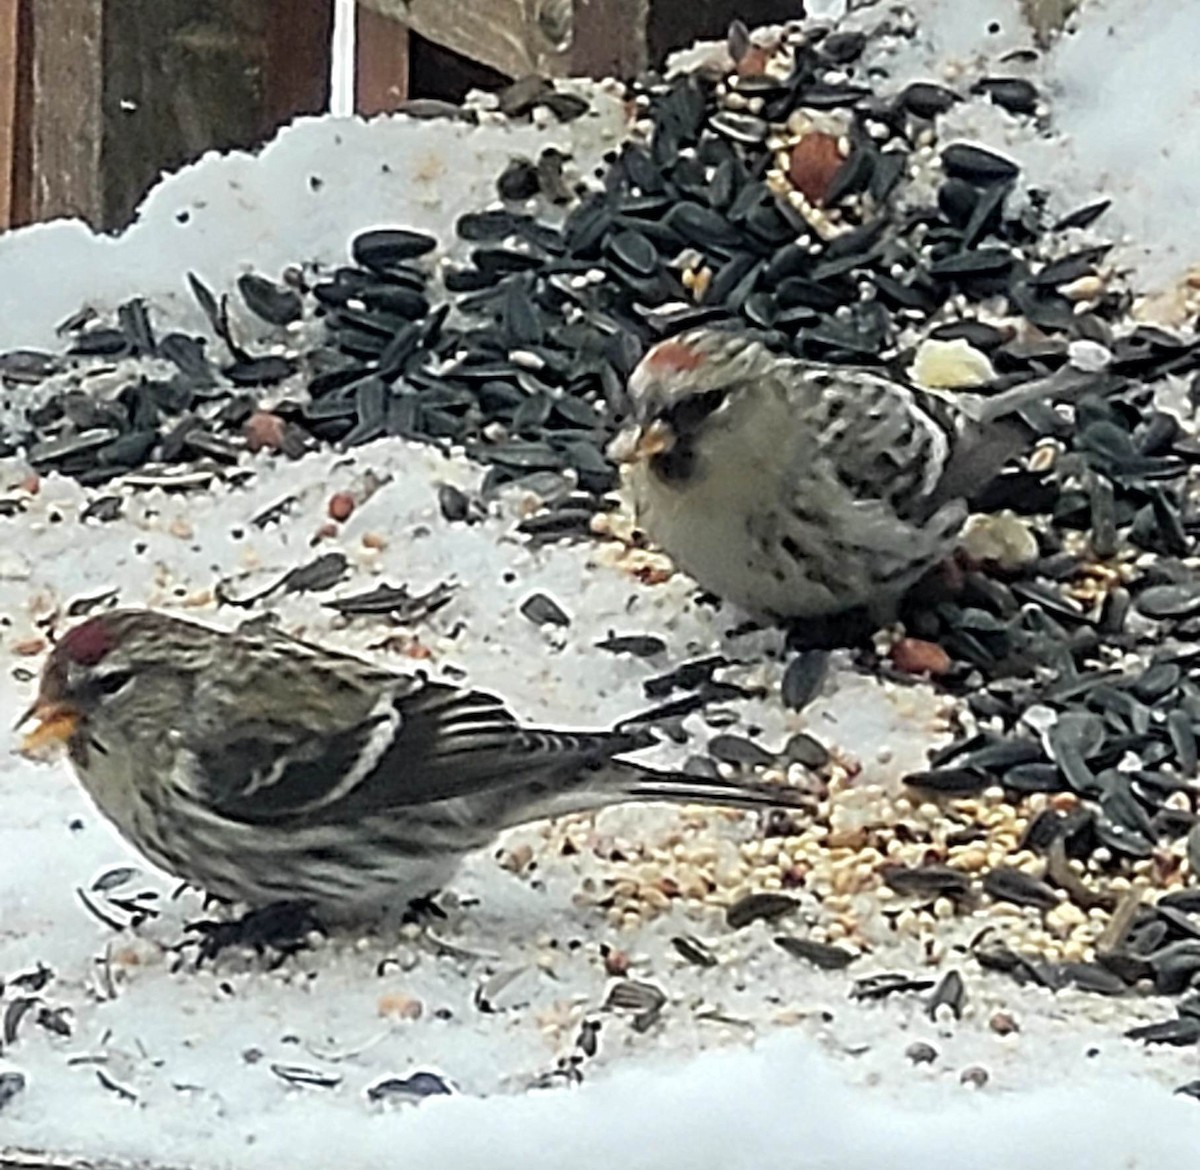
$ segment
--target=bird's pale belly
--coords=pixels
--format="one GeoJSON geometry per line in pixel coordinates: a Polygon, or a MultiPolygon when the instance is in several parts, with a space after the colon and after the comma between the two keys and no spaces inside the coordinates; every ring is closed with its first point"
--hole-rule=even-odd
{"type": "MultiPolygon", "coordinates": [[[[640,526],[676,563],[705,589],[759,617],[816,617],[868,602],[868,596],[860,596],[855,582],[865,576],[857,566],[844,562],[837,580],[820,580],[820,565],[788,553],[779,542],[785,534],[782,521],[775,532],[763,531],[764,497],[771,495],[771,485],[765,475],[746,474],[733,481],[722,479],[718,491],[713,478],[703,479],[680,491],[656,481],[653,471],[638,467],[630,476],[640,526]]],[[[797,534],[819,540],[820,534],[797,534]]]]}

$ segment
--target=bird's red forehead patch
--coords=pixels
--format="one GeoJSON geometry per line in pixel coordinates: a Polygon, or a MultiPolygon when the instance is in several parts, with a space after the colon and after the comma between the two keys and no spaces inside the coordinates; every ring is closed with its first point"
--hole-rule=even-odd
{"type": "Polygon", "coordinates": [[[101,618],[93,618],[71,629],[60,641],[57,648],[58,652],[74,663],[85,666],[94,666],[104,659],[116,644],[116,638],[106,622],[101,618]]]}
{"type": "Polygon", "coordinates": [[[693,345],[678,339],[663,341],[651,349],[645,359],[645,365],[657,373],[689,372],[696,369],[704,363],[704,357],[693,345]]]}

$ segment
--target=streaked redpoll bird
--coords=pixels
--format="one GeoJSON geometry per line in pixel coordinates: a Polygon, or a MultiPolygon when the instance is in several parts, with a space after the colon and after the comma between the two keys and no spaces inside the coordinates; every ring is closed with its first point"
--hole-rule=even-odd
{"type": "Polygon", "coordinates": [[[451,876],[464,853],[488,844],[500,830],[520,823],[627,801],[674,801],[760,809],[791,803],[787,790],[653,771],[617,757],[647,745],[638,733],[569,731],[522,727],[496,696],[386,671],[363,660],[272,632],[226,631],[146,610],[117,610],[88,620],[65,633],[47,660],[36,699],[27,716],[40,720],[23,745],[30,754],[62,741],[86,792],[122,835],[159,867],[221,897],[255,906],[302,900],[337,916],[397,906],[436,891],[451,876]]]}
{"type": "Polygon", "coordinates": [[[775,354],[748,334],[700,329],[660,342],[646,354],[629,381],[635,423],[616,439],[610,453],[623,462],[640,528],[701,586],[762,618],[795,619],[823,617],[862,607],[878,622],[890,621],[901,598],[923,575],[951,553],[968,512],[967,500],[997,474],[1006,461],[1032,442],[1032,431],[1015,412],[1040,398],[1066,398],[1100,385],[1108,378],[1068,368],[1049,378],[990,396],[924,392],[867,369],[813,363],[775,354]]]}

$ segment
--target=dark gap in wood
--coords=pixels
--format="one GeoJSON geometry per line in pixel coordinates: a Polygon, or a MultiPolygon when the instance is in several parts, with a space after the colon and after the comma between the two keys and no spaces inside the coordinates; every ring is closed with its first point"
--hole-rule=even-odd
{"type": "Polygon", "coordinates": [[[34,86],[33,82],[34,36],[33,0],[17,0],[14,106],[12,130],[12,153],[8,178],[10,185],[10,222],[13,227],[31,223],[33,216],[33,132],[34,86]]]}
{"type": "Polygon", "coordinates": [[[266,68],[262,136],[268,139],[277,128],[298,116],[322,114],[329,109],[334,15],[334,0],[289,0],[270,4],[266,27],[266,68]]]}
{"type": "Polygon", "coordinates": [[[512,80],[497,70],[434,43],[416,33],[411,33],[409,41],[409,97],[414,98],[434,98],[459,103],[471,89],[493,90],[505,87],[512,80]]]}

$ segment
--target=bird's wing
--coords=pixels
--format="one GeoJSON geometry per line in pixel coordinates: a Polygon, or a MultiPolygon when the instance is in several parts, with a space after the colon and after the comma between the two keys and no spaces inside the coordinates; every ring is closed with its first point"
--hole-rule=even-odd
{"type": "Polygon", "coordinates": [[[806,438],[799,451],[799,478],[828,479],[830,488],[841,487],[868,513],[893,521],[923,518],[954,442],[953,428],[934,403],[921,399],[912,389],[873,371],[851,367],[824,367],[796,361],[785,383],[797,433],[806,438]]]}
{"type": "MultiPolygon", "coordinates": [[[[182,766],[190,786],[202,788],[207,802],[223,816],[249,823],[284,823],[313,818],[335,820],[527,784],[554,770],[590,767],[637,745],[633,737],[614,733],[574,733],[522,728],[498,698],[486,693],[377,672],[363,675],[371,688],[354,688],[342,699],[321,689],[322,704],[298,692],[295,702],[287,702],[287,686],[275,691],[283,698],[270,709],[226,706],[220,720],[204,720],[206,731],[183,746],[182,766]]],[[[313,679],[311,661],[304,675],[306,685],[330,686],[328,678],[313,679]]]]}

